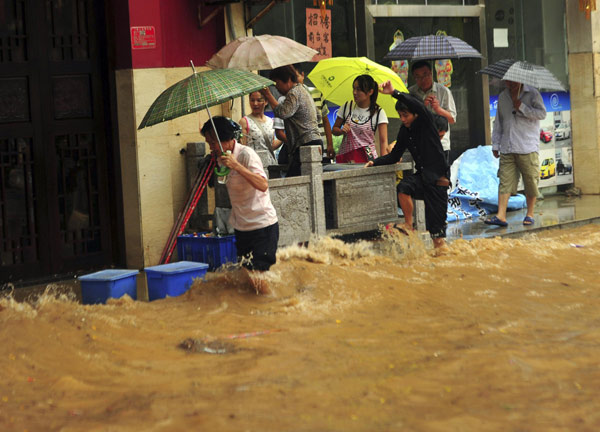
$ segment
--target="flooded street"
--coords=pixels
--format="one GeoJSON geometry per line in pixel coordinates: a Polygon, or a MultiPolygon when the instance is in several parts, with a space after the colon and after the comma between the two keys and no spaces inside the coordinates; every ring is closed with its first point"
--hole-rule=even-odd
{"type": "Polygon", "coordinates": [[[373,243],[346,244],[328,237],[306,248],[283,248],[268,276],[274,295],[262,298],[246,290],[233,273],[213,273],[183,296],[147,303],[122,299],[88,307],[70,299],[46,294],[33,304],[0,299],[0,430],[5,431],[383,431],[540,431],[595,431],[600,429],[599,397],[600,379],[600,225],[594,224],[572,229],[548,231],[520,239],[482,239],[453,241],[448,255],[436,258],[415,239],[402,238],[373,243]]]}

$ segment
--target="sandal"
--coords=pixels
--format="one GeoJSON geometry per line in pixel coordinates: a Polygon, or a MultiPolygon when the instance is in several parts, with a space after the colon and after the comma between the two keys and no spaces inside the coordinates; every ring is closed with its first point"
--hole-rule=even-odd
{"type": "Polygon", "coordinates": [[[497,216],[494,216],[490,218],[485,220],[484,219],[484,223],[490,225],[495,225],[503,227],[507,227],[508,225],[509,224],[505,221],[500,220],[497,216]]]}
{"type": "Polygon", "coordinates": [[[523,221],[523,225],[533,225],[535,221],[533,217],[526,216],[523,221]]]}
{"type": "Polygon", "coordinates": [[[409,233],[406,228],[402,225],[400,225],[395,223],[391,224],[393,223],[386,225],[386,229],[389,233],[393,229],[404,235],[408,236],[410,234],[409,233]]]}

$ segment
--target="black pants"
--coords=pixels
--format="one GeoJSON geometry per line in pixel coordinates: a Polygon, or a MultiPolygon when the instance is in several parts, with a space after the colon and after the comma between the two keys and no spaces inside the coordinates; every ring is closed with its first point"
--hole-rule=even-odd
{"type": "Polygon", "coordinates": [[[282,143],[282,144],[279,150],[278,157],[278,164],[283,165],[285,165],[289,163],[288,147],[286,143],[282,143]]]}
{"type": "Polygon", "coordinates": [[[425,216],[426,228],[429,232],[432,238],[446,238],[448,195],[448,186],[438,186],[434,184],[426,184],[418,173],[404,177],[401,182],[397,185],[397,192],[405,194],[410,196],[414,199],[420,199],[424,200],[425,208],[425,216]]]}
{"type": "Polygon", "coordinates": [[[243,266],[251,270],[267,271],[276,261],[276,254],[279,237],[279,227],[277,221],[274,225],[251,231],[243,231],[235,230],[236,245],[238,260],[242,258],[249,258],[251,262],[245,262],[243,266]]]}

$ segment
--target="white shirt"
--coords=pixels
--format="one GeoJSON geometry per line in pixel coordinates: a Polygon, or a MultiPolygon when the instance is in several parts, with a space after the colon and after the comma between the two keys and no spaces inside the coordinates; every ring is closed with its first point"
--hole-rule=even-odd
{"type": "Polygon", "coordinates": [[[344,108],[348,109],[350,103],[345,104],[339,109],[337,113],[337,117],[343,119],[349,118],[355,124],[364,124],[371,119],[371,128],[376,130],[378,125],[383,123],[387,124],[389,121],[385,112],[383,109],[380,109],[379,114],[375,113],[372,117],[369,108],[364,108],[358,107],[352,100],[352,112],[348,118],[349,112],[344,111],[344,108]]]}
{"type": "MultiPolygon", "coordinates": [[[[229,222],[236,230],[243,231],[250,231],[270,226],[278,221],[277,215],[275,209],[272,204],[270,198],[269,189],[263,192],[253,187],[241,174],[232,169],[228,176],[226,185],[232,207],[232,210],[229,222]]],[[[256,152],[251,148],[236,142],[233,151],[233,155],[237,161],[252,172],[266,178],[262,163],[256,152]]]]}
{"type": "Polygon", "coordinates": [[[539,91],[531,86],[524,85],[520,96],[521,104],[518,111],[515,110],[508,88],[501,92],[498,98],[497,114],[493,124],[492,141],[492,149],[498,151],[502,154],[527,154],[539,151],[540,127],[540,121],[546,118],[546,109],[539,91]]]}
{"type": "MultiPolygon", "coordinates": [[[[449,112],[454,120],[456,122],[457,115],[455,103],[451,91],[443,85],[436,82],[433,82],[432,88],[426,92],[424,92],[415,84],[408,89],[410,94],[414,96],[419,97],[423,100],[430,94],[434,94],[438,100],[441,108],[449,112]]],[[[451,147],[450,136],[450,124],[445,135],[441,140],[444,151],[448,151],[451,147]]],[[[429,109],[432,113],[436,114],[429,105],[429,109]]]]}

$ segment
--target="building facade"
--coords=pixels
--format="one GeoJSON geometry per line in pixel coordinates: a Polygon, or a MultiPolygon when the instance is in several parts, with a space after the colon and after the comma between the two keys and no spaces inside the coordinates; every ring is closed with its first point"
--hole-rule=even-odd
{"type": "Polygon", "coordinates": [[[190,61],[201,67],[226,41],[225,7],[208,2],[145,0],[115,1],[87,0],[9,0],[1,4],[0,21],[0,285],[55,278],[83,271],[114,266],[136,268],[156,263],[186,191],[185,158],[179,153],[187,141],[198,141],[198,115],[138,131],[137,127],[150,104],[166,87],[191,74],[190,61]]]}
{"type": "MultiPolygon", "coordinates": [[[[212,0],[47,0],[12,0],[4,2],[0,17],[0,274],[1,283],[22,283],[112,266],[138,268],[156,264],[187,192],[185,143],[199,141],[198,125],[207,118],[205,113],[194,114],[144,129],[136,129],[149,106],[163,90],[192,73],[190,61],[201,71],[206,61],[228,41],[247,34],[279,34],[306,44],[311,35],[307,28],[307,9],[317,8],[312,1],[266,2],[255,0],[220,2],[212,0]]],[[[450,79],[459,117],[452,130],[453,149],[458,152],[489,143],[494,96],[499,90],[476,72],[487,64],[510,56],[546,66],[567,86],[569,106],[552,113],[547,126],[552,128],[554,162],[571,165],[571,182],[585,193],[600,194],[598,171],[600,160],[598,79],[600,59],[600,14],[593,10],[588,18],[577,2],[566,0],[434,0],[395,1],[334,0],[325,6],[331,18],[331,56],[366,56],[379,63],[397,39],[441,32],[463,39],[483,53],[484,60],[459,60],[441,66],[437,79],[450,79]]],[[[211,108],[211,113],[241,117],[241,106],[239,102],[211,108]]],[[[390,124],[392,138],[398,125],[390,124]]],[[[395,64],[401,71],[407,64],[395,64]]],[[[409,73],[406,84],[413,84],[409,73]]]]}

